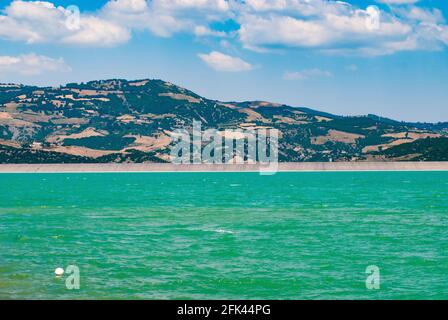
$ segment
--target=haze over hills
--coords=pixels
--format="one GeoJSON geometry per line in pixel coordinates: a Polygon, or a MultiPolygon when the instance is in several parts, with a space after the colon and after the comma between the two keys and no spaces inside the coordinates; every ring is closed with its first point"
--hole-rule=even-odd
{"type": "Polygon", "coordinates": [[[78,84],[72,83],[57,88],[28,86],[12,84],[0,84],[0,163],[55,163],[160,162],[169,161],[170,146],[173,142],[172,133],[175,129],[191,127],[193,119],[201,121],[203,129],[274,128],[280,130],[279,160],[285,162],[320,161],[448,161],[448,123],[407,123],[371,115],[355,117],[344,117],[314,110],[261,101],[233,102],[223,102],[207,99],[171,83],[160,80],[140,80],[130,81],[119,79],[111,79],[78,84]]]}

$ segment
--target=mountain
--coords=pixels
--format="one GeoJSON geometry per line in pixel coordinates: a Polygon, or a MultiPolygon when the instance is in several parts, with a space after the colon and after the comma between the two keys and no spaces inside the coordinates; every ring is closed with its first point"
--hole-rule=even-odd
{"type": "Polygon", "coordinates": [[[203,129],[272,128],[280,129],[279,160],[284,162],[319,161],[448,161],[448,123],[405,123],[373,115],[353,117],[345,117],[309,109],[262,101],[224,102],[207,99],[171,83],[160,80],[140,80],[130,81],[118,79],[73,83],[58,87],[40,87],[11,84],[0,84],[0,163],[55,163],[160,162],[168,161],[173,129],[191,127],[193,119],[201,121],[203,129]]]}

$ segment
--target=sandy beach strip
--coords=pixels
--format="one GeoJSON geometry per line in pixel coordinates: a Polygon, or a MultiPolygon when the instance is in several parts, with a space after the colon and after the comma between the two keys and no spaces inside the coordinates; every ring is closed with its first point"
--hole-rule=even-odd
{"type": "Polygon", "coordinates": [[[336,171],[448,171],[448,162],[332,162],[304,162],[302,163],[279,163],[277,169],[273,165],[269,170],[266,165],[254,164],[192,164],[180,165],[163,163],[119,164],[12,164],[0,164],[0,173],[73,173],[118,172],[251,172],[268,171],[291,172],[336,171]]]}

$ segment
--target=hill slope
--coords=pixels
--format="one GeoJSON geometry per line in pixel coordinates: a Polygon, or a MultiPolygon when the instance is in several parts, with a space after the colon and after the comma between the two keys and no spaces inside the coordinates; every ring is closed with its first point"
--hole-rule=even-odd
{"type": "Polygon", "coordinates": [[[211,128],[221,129],[238,128],[278,128],[281,133],[279,152],[280,161],[343,161],[446,160],[448,151],[446,144],[448,133],[448,123],[431,124],[423,123],[404,123],[372,115],[360,117],[343,117],[308,109],[260,101],[238,102],[223,102],[206,99],[188,90],[162,80],[141,80],[131,81],[114,79],[77,84],[73,83],[55,88],[47,87],[43,88],[11,84],[0,84],[0,163],[133,162],[161,162],[169,160],[169,147],[172,142],[171,133],[178,128],[191,127],[193,119],[201,121],[204,129],[211,128]]]}

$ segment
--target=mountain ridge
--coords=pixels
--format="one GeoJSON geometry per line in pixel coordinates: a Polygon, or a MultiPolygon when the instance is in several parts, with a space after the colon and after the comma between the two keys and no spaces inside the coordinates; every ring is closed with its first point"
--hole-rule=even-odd
{"type": "Polygon", "coordinates": [[[159,79],[107,79],[62,85],[57,87],[44,87],[15,84],[0,84],[0,163],[115,162],[160,162],[169,161],[169,148],[173,141],[171,134],[175,129],[190,128],[193,120],[202,121],[204,129],[210,128],[219,129],[275,128],[280,131],[279,160],[286,162],[319,161],[448,161],[448,155],[444,147],[448,138],[448,122],[431,123],[403,122],[371,114],[359,116],[341,116],[305,107],[296,107],[265,101],[226,102],[205,98],[187,89],[159,79]],[[410,147],[399,147],[410,143],[410,147]]]}
{"type": "MultiPolygon", "coordinates": [[[[205,99],[222,103],[240,104],[261,103],[269,103],[274,105],[287,106],[312,113],[335,117],[364,117],[377,118],[383,121],[387,121],[412,125],[442,125],[448,127],[448,121],[429,122],[427,121],[419,122],[421,121],[407,121],[385,117],[380,115],[374,114],[342,115],[319,110],[305,106],[293,106],[278,102],[274,102],[265,100],[249,100],[239,101],[235,100],[227,101],[223,101],[210,98],[205,98],[205,99]]],[[[52,86],[46,86],[30,85],[22,83],[0,83],[0,87],[5,86],[11,86],[41,89],[48,89],[65,88],[71,86],[87,85],[91,83],[115,81],[133,82],[150,81],[158,81],[165,82],[164,80],[156,78],[152,79],[150,78],[136,79],[132,80],[121,78],[109,78],[111,79],[93,80],[85,82],[70,82],[64,85],[52,86]]],[[[183,87],[171,83],[172,85],[188,91],[198,96],[199,95],[183,87]]]]}

